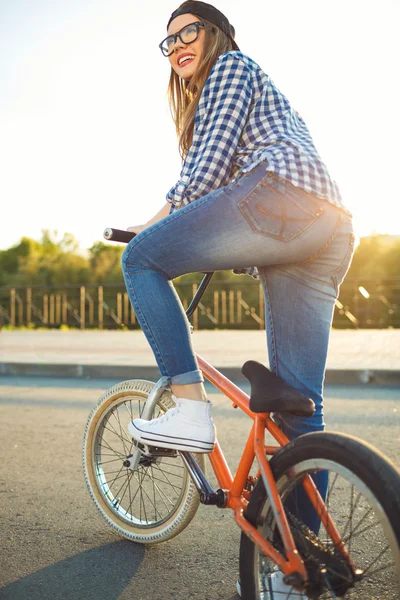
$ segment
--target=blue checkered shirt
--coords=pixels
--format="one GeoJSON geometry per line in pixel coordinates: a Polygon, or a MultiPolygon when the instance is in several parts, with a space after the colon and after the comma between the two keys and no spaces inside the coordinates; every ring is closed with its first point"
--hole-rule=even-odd
{"type": "Polygon", "coordinates": [[[251,170],[262,161],[268,160],[267,170],[271,171],[298,187],[338,206],[343,206],[339,190],[336,184],[331,178],[315,147],[306,125],[300,115],[292,108],[287,99],[275,86],[268,75],[249,57],[238,51],[230,51],[221,55],[216,62],[204,86],[195,117],[193,142],[185,158],[179,180],[167,194],[167,199],[172,205],[171,212],[231,182],[251,170]]]}

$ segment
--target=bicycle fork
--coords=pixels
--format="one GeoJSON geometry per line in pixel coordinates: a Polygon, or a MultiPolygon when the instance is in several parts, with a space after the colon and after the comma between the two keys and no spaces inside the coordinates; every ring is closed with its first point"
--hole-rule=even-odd
{"type": "MultiPolygon", "coordinates": [[[[154,386],[146,401],[142,412],[140,418],[150,421],[153,416],[155,408],[157,404],[168,387],[168,377],[161,377],[154,386]]],[[[132,450],[132,454],[128,456],[124,463],[124,466],[134,471],[138,468],[141,457],[145,454],[137,445],[132,450]]]]}

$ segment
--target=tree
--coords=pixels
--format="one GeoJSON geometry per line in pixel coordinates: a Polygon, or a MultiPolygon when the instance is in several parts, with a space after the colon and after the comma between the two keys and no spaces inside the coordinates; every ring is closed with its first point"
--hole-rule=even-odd
{"type": "Polygon", "coordinates": [[[121,266],[121,257],[124,247],[117,245],[114,246],[105,244],[102,242],[97,242],[89,249],[89,259],[90,269],[92,274],[93,282],[97,284],[112,283],[119,284],[123,284],[123,278],[121,266]]]}

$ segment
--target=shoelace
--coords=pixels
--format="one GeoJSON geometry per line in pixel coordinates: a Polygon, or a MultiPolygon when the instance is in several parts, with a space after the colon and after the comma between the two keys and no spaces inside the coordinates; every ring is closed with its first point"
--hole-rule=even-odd
{"type": "Polygon", "coordinates": [[[155,419],[151,420],[148,424],[148,426],[151,426],[156,425],[169,420],[170,418],[178,413],[179,413],[179,406],[174,407],[176,408],[170,409],[163,415],[155,419]]]}

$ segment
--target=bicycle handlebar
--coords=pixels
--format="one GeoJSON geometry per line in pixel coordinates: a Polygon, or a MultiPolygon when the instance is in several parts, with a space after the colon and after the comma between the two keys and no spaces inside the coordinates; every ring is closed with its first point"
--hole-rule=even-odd
{"type": "Polygon", "coordinates": [[[113,241],[125,243],[128,243],[137,235],[133,232],[111,228],[106,228],[103,234],[104,238],[109,241],[113,241]]]}

